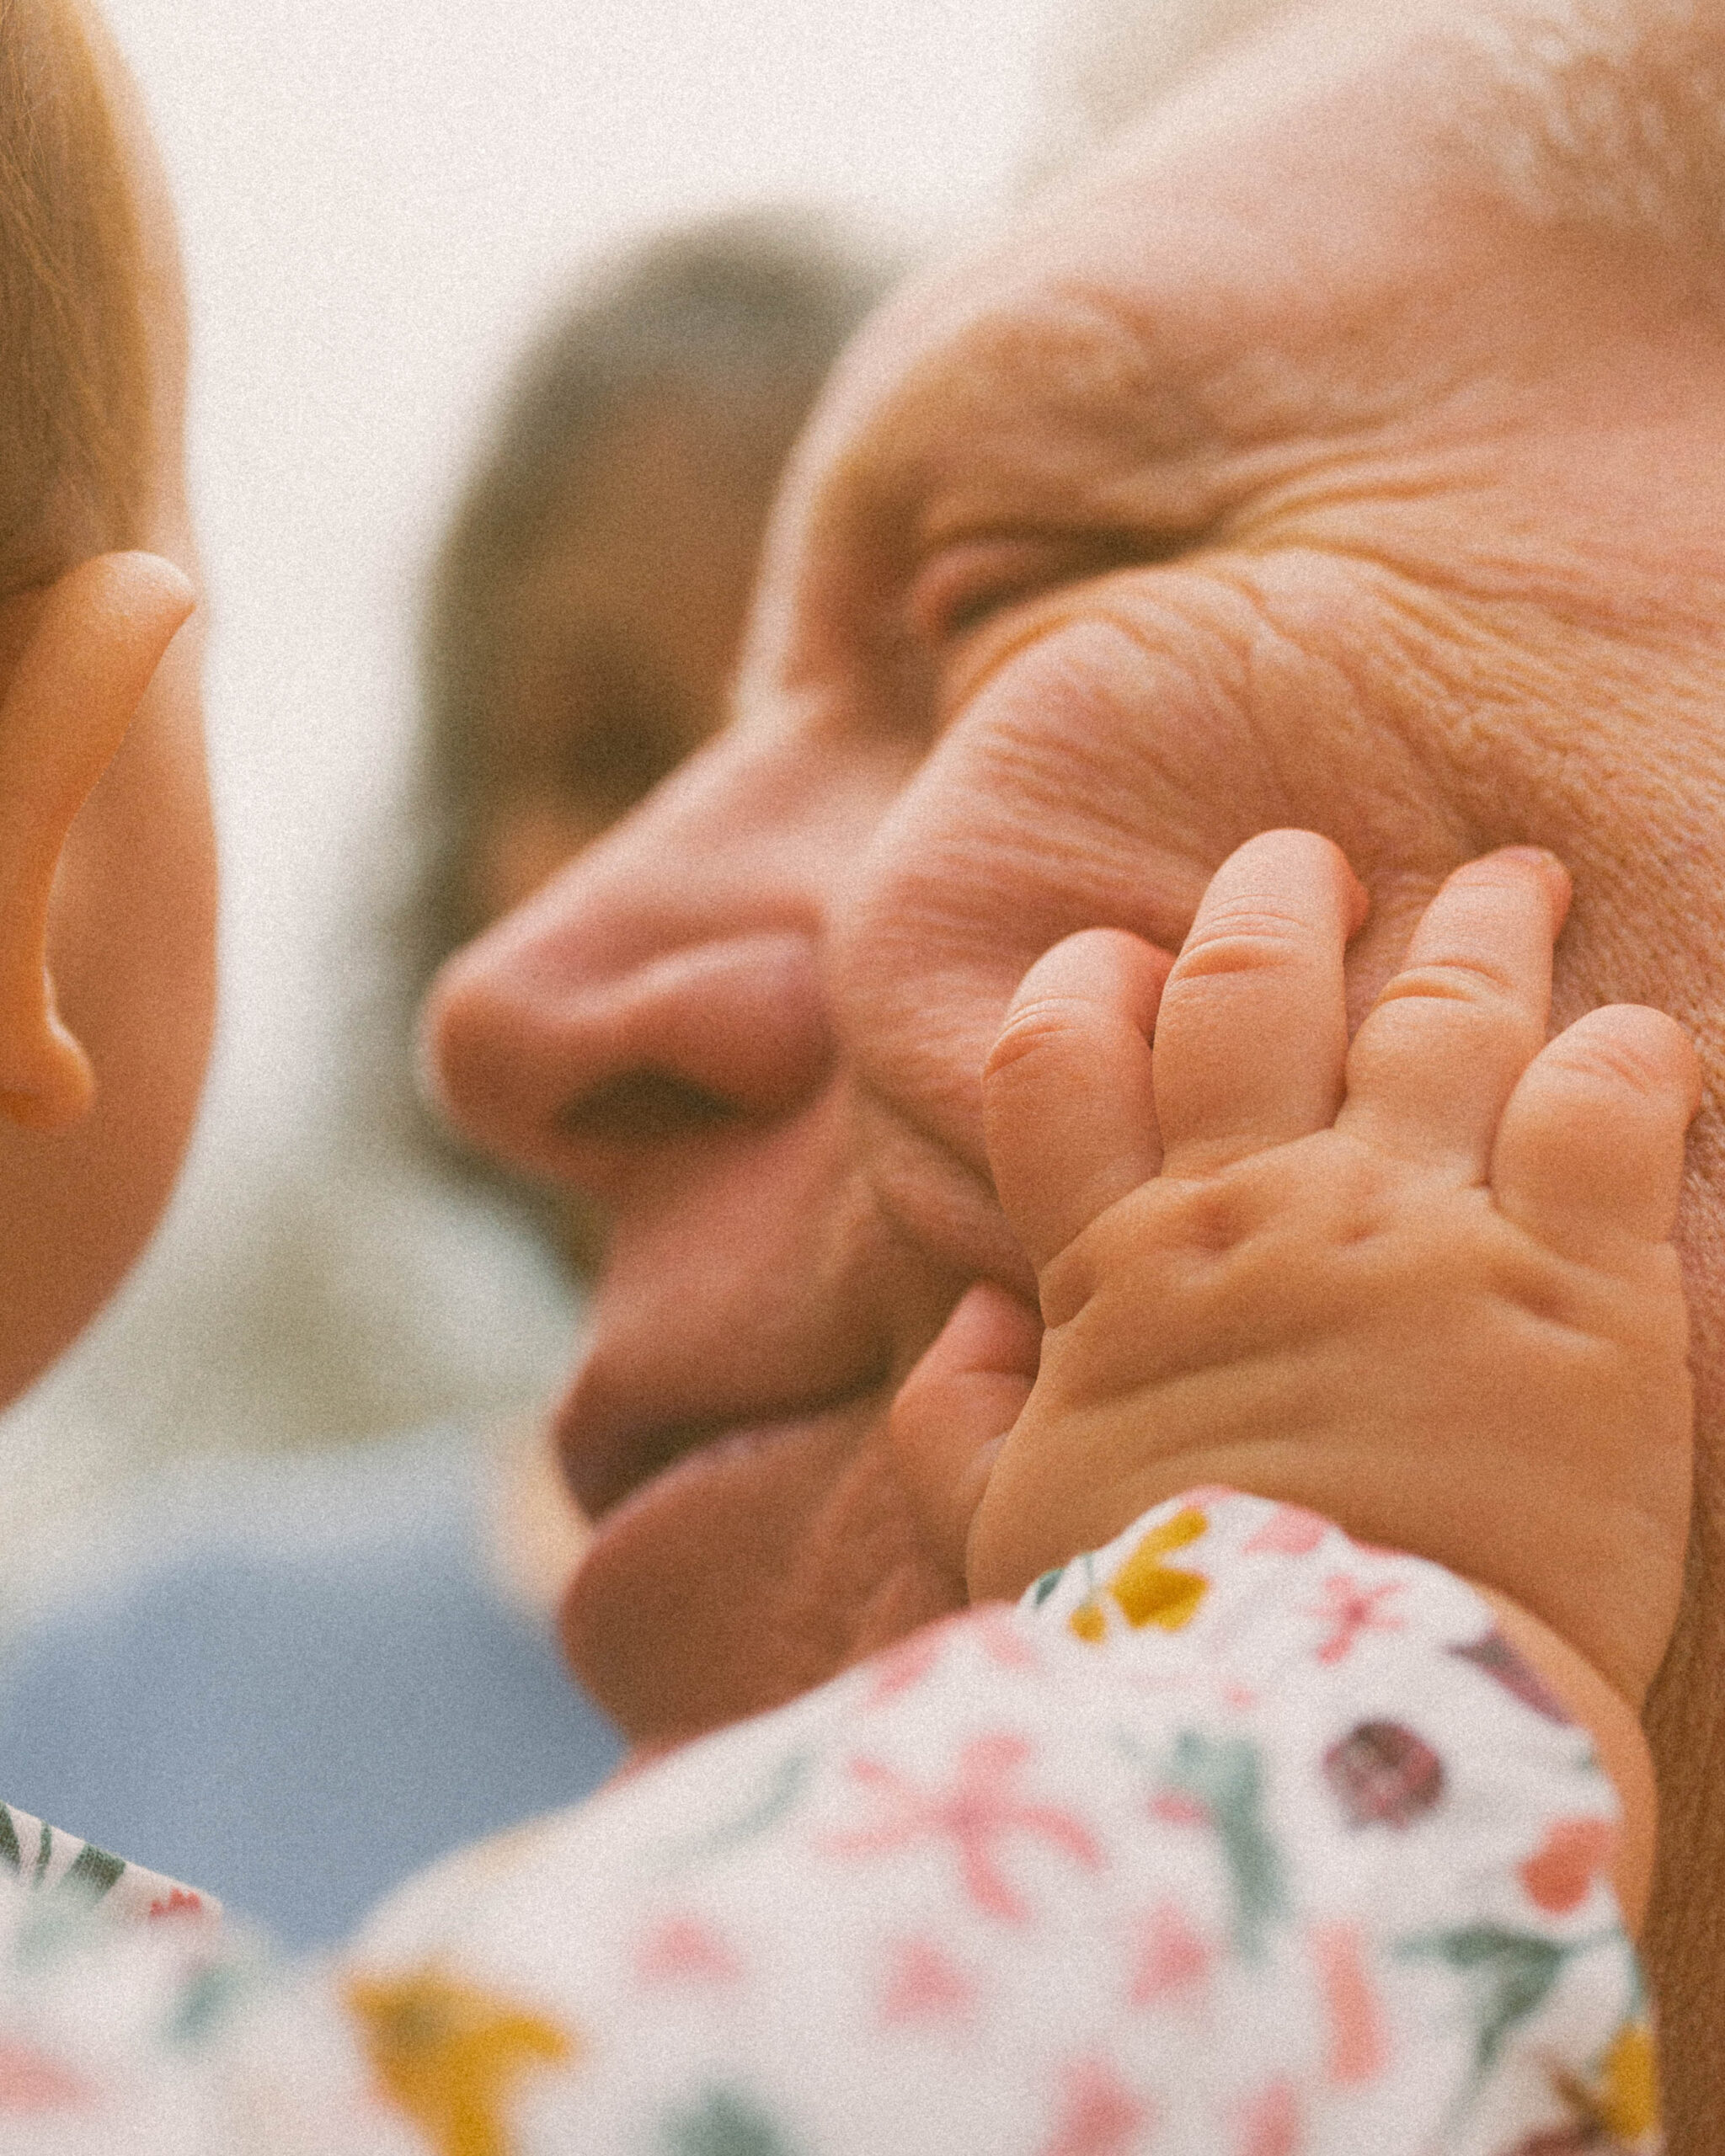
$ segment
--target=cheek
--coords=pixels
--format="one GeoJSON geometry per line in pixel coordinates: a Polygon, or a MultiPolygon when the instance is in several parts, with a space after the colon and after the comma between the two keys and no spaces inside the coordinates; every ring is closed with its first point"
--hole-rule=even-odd
{"type": "Polygon", "coordinates": [[[980,1165],[978,1073],[1008,997],[1030,963],[1065,935],[1095,925],[1124,928],[1178,951],[1209,877],[1236,846],[1261,830],[1295,825],[1335,838],[1373,892],[1374,915],[1349,960],[1354,996],[1362,1010],[1399,959],[1413,924],[1444,874],[1472,851],[1423,758],[1412,752],[1345,654],[1359,604],[1318,608],[1325,634],[1297,638],[1273,626],[1266,611],[1220,580],[1162,574],[1153,584],[1114,584],[1105,594],[1113,611],[1061,627],[1018,652],[974,696],[927,759],[869,847],[837,949],[836,999],[857,1065],[876,1092],[911,1113],[969,1161],[980,1165]]]}
{"type": "Polygon", "coordinates": [[[877,1092],[910,1107],[975,1160],[979,1073],[1009,995],[1032,962],[1065,934],[1097,925],[1124,927],[1164,947],[1178,947],[1210,873],[1237,841],[1284,818],[1272,787],[1252,782],[1248,735],[1234,701],[1198,670],[1149,660],[1143,647],[1108,623],[1084,623],[1019,654],[976,696],[934,750],[870,846],[836,950],[836,1001],[858,1067],[877,1092]]]}

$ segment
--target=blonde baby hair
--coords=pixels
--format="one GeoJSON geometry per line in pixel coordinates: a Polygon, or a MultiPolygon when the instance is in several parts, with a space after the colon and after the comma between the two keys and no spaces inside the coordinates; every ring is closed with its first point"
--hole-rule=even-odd
{"type": "Polygon", "coordinates": [[[45,579],[83,554],[134,543],[142,513],[151,456],[151,389],[137,221],[100,31],[75,0],[0,0],[0,576],[6,590],[45,579]]]}

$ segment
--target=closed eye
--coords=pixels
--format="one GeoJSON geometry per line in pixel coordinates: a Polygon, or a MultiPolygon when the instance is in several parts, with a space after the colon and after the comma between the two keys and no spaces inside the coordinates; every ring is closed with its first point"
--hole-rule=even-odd
{"type": "Polygon", "coordinates": [[[982,625],[1007,606],[1064,585],[1128,567],[1172,558],[1192,545],[1194,535],[1171,536],[1164,547],[1147,542],[1142,534],[1105,533],[984,536],[943,546],[926,562],[913,579],[906,603],[911,627],[927,648],[937,651],[982,625]]]}

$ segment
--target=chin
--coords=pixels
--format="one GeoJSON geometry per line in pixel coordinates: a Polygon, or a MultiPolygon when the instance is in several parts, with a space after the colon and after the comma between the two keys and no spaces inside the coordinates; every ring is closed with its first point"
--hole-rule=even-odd
{"type": "Polygon", "coordinates": [[[964,1605],[963,1585],[937,1567],[921,1544],[884,1445],[886,1397],[881,1395],[794,1422],[734,1432],[683,1456],[606,1512],[563,1601],[560,1632],[575,1675],[635,1747],[657,1751],[783,1703],[923,1625],[964,1605]]]}

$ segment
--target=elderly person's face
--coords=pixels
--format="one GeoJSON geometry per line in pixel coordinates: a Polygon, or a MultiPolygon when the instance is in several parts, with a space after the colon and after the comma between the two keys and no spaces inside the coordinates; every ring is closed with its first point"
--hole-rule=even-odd
{"type": "MultiPolygon", "coordinates": [[[[1511,209],[1431,132],[1455,108],[1411,42],[1360,52],[1322,33],[1261,52],[1178,102],[1005,247],[890,310],[841,375],[794,472],[767,562],[737,723],[633,819],[454,966],[433,1017],[446,1092],[469,1132],[523,1166],[597,1189],[615,1209],[613,1254],[562,1429],[572,1480],[601,1525],[566,1611],[571,1654],[599,1697],[644,1740],[671,1738],[780,1699],[960,1598],[925,1547],[883,1435],[889,1399],[969,1281],[1033,1285],[991,1194],[978,1119],[978,1069],[1009,991],[1030,961],[1071,930],[1106,922],[1178,946],[1207,877],[1249,833],[1295,824],[1332,835],[1370,887],[1375,911],[1351,958],[1354,995],[1368,1000],[1445,872],[1487,846],[1536,840],[1574,870],[1577,905],[1562,947],[1557,1021],[1606,998],[1662,1003],[1696,1029],[1714,1072],[1725,1051],[1725,343],[1715,291],[1679,252],[1511,209]]],[[[1696,1310],[1704,1470],[1692,1603],[1655,1708],[1685,1880],[1658,1936],[1669,1971],[1725,1916],[1725,1799],[1706,1766],[1725,1728],[1725,1608],[1717,1590],[1725,1166],[1712,1115],[1700,1126],[1685,1236],[1696,1310]]],[[[1685,2059],[1700,2070],[1701,2031],[1674,1994],[1685,2059]]]]}

